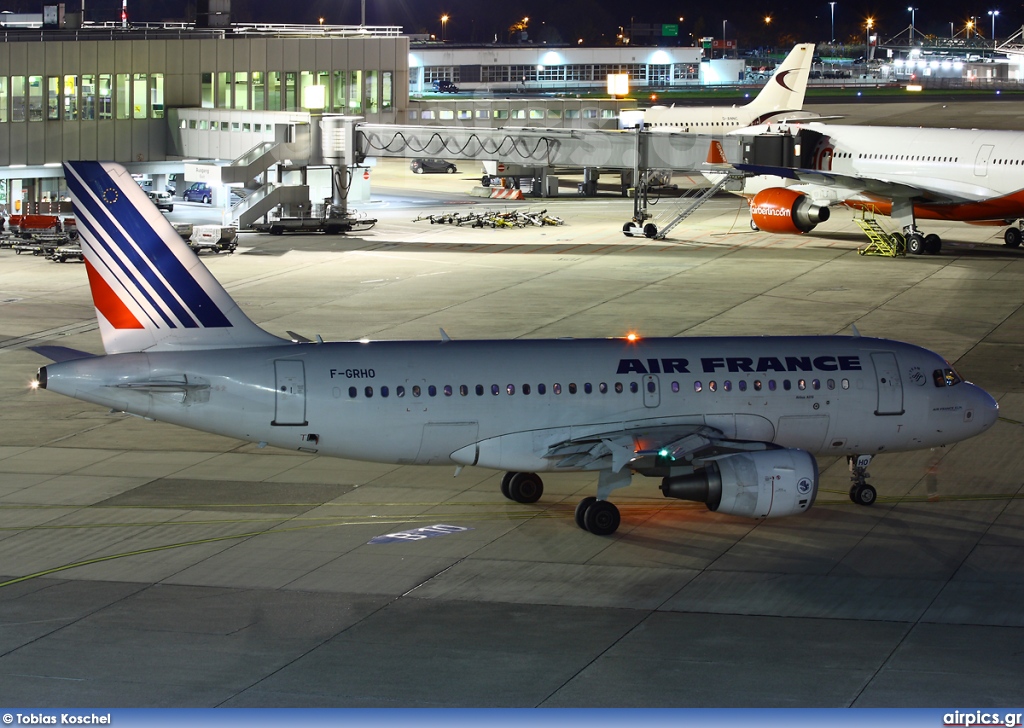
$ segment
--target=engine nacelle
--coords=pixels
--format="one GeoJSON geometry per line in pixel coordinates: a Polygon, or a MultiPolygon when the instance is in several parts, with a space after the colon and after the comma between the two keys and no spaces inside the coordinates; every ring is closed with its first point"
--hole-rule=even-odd
{"type": "Polygon", "coordinates": [[[751,219],[758,228],[766,232],[788,234],[796,234],[810,232],[817,224],[827,221],[831,215],[828,207],[817,205],[805,194],[787,188],[773,187],[758,192],[750,202],[751,219]]]}
{"type": "Polygon", "coordinates": [[[813,505],[818,490],[819,476],[816,459],[809,453],[798,449],[778,449],[727,455],[708,462],[704,469],[689,475],[663,478],[661,491],[667,497],[706,503],[709,510],[739,516],[758,518],[780,517],[805,512],[813,505]]]}

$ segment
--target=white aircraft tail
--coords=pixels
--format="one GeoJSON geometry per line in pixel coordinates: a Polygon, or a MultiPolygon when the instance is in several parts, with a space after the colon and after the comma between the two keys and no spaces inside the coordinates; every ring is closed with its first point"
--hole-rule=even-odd
{"type": "Polygon", "coordinates": [[[747,125],[752,126],[763,122],[762,118],[788,111],[798,111],[802,109],[813,58],[814,44],[798,44],[787,56],[754,100],[744,108],[754,114],[754,120],[747,125]]]}
{"type": "Polygon", "coordinates": [[[125,168],[119,164],[81,161],[64,163],[65,174],[73,205],[104,348],[108,354],[145,351],[246,347],[286,343],[255,325],[241,310],[164,217],[125,168]]]}

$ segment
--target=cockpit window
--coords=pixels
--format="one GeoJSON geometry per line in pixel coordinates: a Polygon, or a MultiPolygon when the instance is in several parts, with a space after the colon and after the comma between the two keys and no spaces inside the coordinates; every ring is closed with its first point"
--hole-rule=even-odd
{"type": "Polygon", "coordinates": [[[936,387],[946,387],[955,386],[963,381],[957,373],[951,368],[936,369],[933,373],[933,380],[936,387]]]}

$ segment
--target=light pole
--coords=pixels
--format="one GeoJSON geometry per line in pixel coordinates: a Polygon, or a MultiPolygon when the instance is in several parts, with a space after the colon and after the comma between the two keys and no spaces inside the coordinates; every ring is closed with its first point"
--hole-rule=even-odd
{"type": "Polygon", "coordinates": [[[1000,14],[1000,10],[989,10],[988,13],[992,20],[992,44],[994,49],[996,44],[995,27],[996,17],[1000,14]]]}
{"type": "Polygon", "coordinates": [[[727,55],[726,30],[726,26],[727,20],[723,19],[722,24],[723,29],[722,36],[722,58],[725,58],[727,55]]]}
{"type": "Polygon", "coordinates": [[[835,0],[830,0],[829,3],[830,7],[831,21],[831,37],[830,43],[834,44],[835,40],[834,23],[834,7],[836,3],[835,0]]]}
{"type": "Polygon", "coordinates": [[[951,36],[951,40],[953,40],[955,36],[954,35],[954,22],[949,20],[951,36]]]}
{"type": "Polygon", "coordinates": [[[915,27],[915,18],[916,8],[912,7],[908,7],[907,10],[911,12],[910,39],[910,44],[912,47],[914,43],[915,27]]]}
{"type": "Polygon", "coordinates": [[[967,21],[965,25],[966,35],[966,39],[969,40],[971,36],[971,31],[974,26],[974,22],[973,18],[967,21]]]}
{"type": "Polygon", "coordinates": [[[442,43],[445,41],[446,24],[450,17],[446,14],[443,14],[440,19],[441,20],[442,28],[441,39],[442,43]]]}
{"type": "Polygon", "coordinates": [[[873,26],[874,20],[872,17],[866,18],[866,35],[865,60],[871,60],[871,55],[870,36],[871,30],[873,26]]]}

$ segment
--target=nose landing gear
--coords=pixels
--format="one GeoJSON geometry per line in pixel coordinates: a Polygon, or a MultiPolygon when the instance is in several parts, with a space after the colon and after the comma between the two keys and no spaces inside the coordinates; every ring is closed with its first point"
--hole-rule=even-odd
{"type": "Polygon", "coordinates": [[[877,498],[877,493],[874,487],[867,483],[866,478],[870,476],[866,469],[872,460],[872,455],[855,455],[847,458],[851,476],[851,487],[849,492],[850,500],[859,505],[868,506],[873,505],[877,498]]]}

